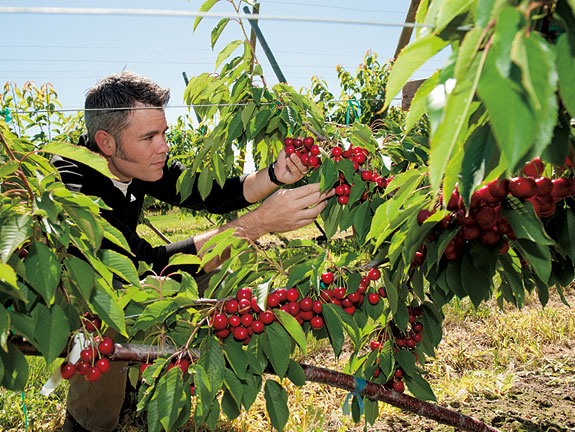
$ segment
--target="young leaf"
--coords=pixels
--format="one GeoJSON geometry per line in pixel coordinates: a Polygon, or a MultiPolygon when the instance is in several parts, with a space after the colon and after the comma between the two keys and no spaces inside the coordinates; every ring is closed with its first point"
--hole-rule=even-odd
{"type": "Polygon", "coordinates": [[[225,60],[230,56],[232,52],[236,50],[238,46],[242,45],[242,41],[238,40],[229,43],[218,55],[216,62],[215,68],[217,69],[221,63],[225,60]]]}
{"type": "MultiPolygon", "coordinates": [[[[210,10],[218,1],[219,0],[206,0],[200,7],[198,10],[200,12],[206,12],[210,10]]],[[[202,16],[197,16],[194,22],[193,31],[195,31],[195,30],[203,18],[202,16]]]]}
{"type": "Polygon", "coordinates": [[[63,142],[52,142],[43,146],[41,150],[43,152],[54,154],[85,164],[107,177],[118,179],[109,169],[106,159],[100,154],[90,151],[85,147],[63,142]]]}

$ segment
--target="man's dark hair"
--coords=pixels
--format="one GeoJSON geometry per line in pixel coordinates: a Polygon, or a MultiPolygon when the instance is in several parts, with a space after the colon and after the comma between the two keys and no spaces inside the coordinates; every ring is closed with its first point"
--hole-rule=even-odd
{"type": "Polygon", "coordinates": [[[126,108],[134,107],[139,103],[146,106],[164,108],[168,102],[170,94],[169,89],[164,89],[149,79],[130,71],[124,71],[117,74],[111,75],[103,79],[87,93],[85,104],[85,122],[87,127],[90,149],[98,151],[94,136],[98,130],[103,130],[111,134],[117,142],[121,144],[122,132],[127,126],[129,116],[132,110],[126,108]]]}

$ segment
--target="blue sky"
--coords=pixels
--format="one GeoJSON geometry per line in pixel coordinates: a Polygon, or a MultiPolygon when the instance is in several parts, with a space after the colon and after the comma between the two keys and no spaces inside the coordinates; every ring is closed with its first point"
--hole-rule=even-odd
{"type": "MultiPolygon", "coordinates": [[[[64,109],[82,108],[86,91],[101,78],[126,68],[150,77],[161,85],[171,89],[172,96],[167,118],[172,119],[185,112],[183,97],[185,87],[182,72],[186,72],[188,77],[214,71],[216,55],[229,41],[242,38],[239,25],[230,22],[213,52],[210,47],[210,32],[219,19],[205,18],[193,33],[193,17],[147,17],[141,16],[95,15],[0,14],[2,33],[0,64],[0,84],[10,80],[20,86],[29,80],[39,84],[51,82],[56,90],[64,109]]],[[[288,82],[297,89],[310,86],[312,76],[317,75],[327,82],[333,94],[340,97],[336,70],[338,63],[353,73],[369,49],[376,52],[381,63],[393,56],[402,29],[395,27],[349,24],[261,20],[260,26],[288,82]]],[[[328,18],[403,23],[410,0],[383,1],[303,0],[261,0],[260,14],[268,15],[328,18]]],[[[0,7],[45,7],[198,10],[204,0],[148,0],[84,1],[58,0],[48,1],[0,0],[0,7]]],[[[425,78],[442,65],[446,55],[440,55],[420,69],[413,78],[425,78]]],[[[259,44],[257,54],[262,64],[268,84],[275,84],[277,80],[259,44]]],[[[224,1],[211,10],[232,13],[231,5],[224,1]]]]}

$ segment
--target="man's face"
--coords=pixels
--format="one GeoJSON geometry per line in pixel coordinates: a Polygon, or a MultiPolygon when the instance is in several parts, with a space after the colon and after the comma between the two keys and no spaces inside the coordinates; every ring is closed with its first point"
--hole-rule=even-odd
{"type": "Polygon", "coordinates": [[[134,109],[129,115],[128,126],[122,133],[121,142],[113,140],[114,149],[107,157],[110,170],[122,181],[126,182],[135,178],[146,181],[156,181],[162,177],[162,170],[165,164],[169,148],[167,144],[165,134],[168,128],[164,110],[160,108],[150,109],[134,109]]]}

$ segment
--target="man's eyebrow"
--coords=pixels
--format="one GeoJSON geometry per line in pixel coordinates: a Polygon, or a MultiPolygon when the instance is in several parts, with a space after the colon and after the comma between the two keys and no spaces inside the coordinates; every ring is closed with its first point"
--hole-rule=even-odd
{"type": "Polygon", "coordinates": [[[156,135],[160,133],[164,133],[170,128],[168,127],[167,127],[161,132],[159,130],[155,130],[147,131],[146,132],[139,135],[138,138],[140,138],[140,139],[156,135]]]}

